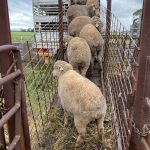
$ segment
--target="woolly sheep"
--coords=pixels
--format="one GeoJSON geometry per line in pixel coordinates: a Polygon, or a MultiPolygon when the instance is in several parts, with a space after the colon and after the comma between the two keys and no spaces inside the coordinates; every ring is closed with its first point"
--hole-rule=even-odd
{"type": "Polygon", "coordinates": [[[79,36],[81,29],[87,24],[93,24],[99,31],[100,33],[102,26],[102,22],[101,22],[99,17],[95,16],[94,15],[91,19],[89,16],[79,16],[75,18],[71,21],[71,22],[68,27],[68,31],[71,36],[79,36]]]}
{"type": "Polygon", "coordinates": [[[86,40],[89,45],[89,46],[91,50],[92,55],[91,64],[91,69],[93,70],[94,63],[94,59],[96,58],[100,65],[100,66],[102,70],[102,63],[103,53],[104,41],[101,35],[97,29],[91,24],[88,24],[84,26],[81,31],[79,37],[80,37],[86,40]]]}
{"type": "Polygon", "coordinates": [[[72,38],[69,43],[67,49],[67,57],[69,62],[73,67],[73,69],[82,75],[85,76],[88,69],[90,65],[91,57],[91,53],[90,48],[86,41],[84,39],[77,37],[73,38],[72,38]]]}
{"type": "MultiPolygon", "coordinates": [[[[86,5],[89,6],[93,5],[97,6],[97,9],[99,6],[99,0],[87,0],[86,5]]],[[[99,9],[96,10],[96,15],[99,16],[100,16],[100,14],[99,9]]]]}
{"type": "Polygon", "coordinates": [[[75,4],[84,5],[86,4],[87,0],[71,0],[71,5],[75,4]]]}
{"type": "Polygon", "coordinates": [[[87,16],[92,17],[96,15],[96,12],[98,8],[94,5],[86,6],[88,5],[72,5],[68,8],[67,13],[68,24],[70,24],[70,23],[75,17],[82,16],[87,16]]]}
{"type": "Polygon", "coordinates": [[[66,35],[65,35],[63,39],[63,43],[64,42],[67,47],[70,41],[73,37],[74,36],[66,35]]]}
{"type": "Polygon", "coordinates": [[[73,114],[74,118],[74,122],[79,135],[76,142],[76,147],[80,146],[84,140],[84,139],[86,132],[86,127],[92,120],[96,120],[97,121],[98,129],[98,133],[102,141],[103,141],[103,124],[106,112],[107,107],[105,98],[102,94],[100,89],[92,82],[86,78],[74,71],[72,66],[66,62],[58,60],[54,65],[53,75],[57,77],[58,77],[58,94],[61,100],[61,103],[64,110],[64,124],[66,125],[68,124],[68,120],[67,118],[69,113],[73,114]]]}

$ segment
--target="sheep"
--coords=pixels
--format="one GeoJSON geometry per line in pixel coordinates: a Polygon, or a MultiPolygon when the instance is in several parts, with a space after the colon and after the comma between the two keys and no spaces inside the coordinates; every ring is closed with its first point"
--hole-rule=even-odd
{"type": "MultiPolygon", "coordinates": [[[[87,0],[86,5],[89,6],[94,5],[98,7],[96,8],[99,8],[99,0],[87,0]]],[[[96,15],[100,17],[100,13],[99,9],[96,10],[96,15]]]]}
{"type": "Polygon", "coordinates": [[[93,24],[99,31],[100,32],[101,32],[102,24],[102,22],[101,22],[99,17],[95,16],[94,15],[91,19],[89,16],[79,16],[75,18],[71,21],[71,22],[68,27],[68,31],[71,36],[79,36],[80,32],[84,25],[85,26],[87,24],[93,24]]]}
{"type": "Polygon", "coordinates": [[[71,39],[68,45],[67,50],[67,57],[70,64],[72,65],[74,70],[80,73],[81,75],[85,76],[88,69],[90,65],[91,57],[91,53],[90,48],[86,41],[84,39],[77,37],[75,37],[71,39]]]}
{"type": "Polygon", "coordinates": [[[87,0],[71,0],[71,5],[76,4],[82,5],[86,5],[87,0]]]}
{"type": "Polygon", "coordinates": [[[76,143],[76,148],[80,146],[83,143],[86,132],[86,127],[91,121],[96,120],[97,122],[98,130],[98,134],[103,144],[103,133],[104,129],[103,124],[107,108],[106,100],[101,91],[95,84],[88,79],[82,76],[78,73],[74,71],[72,65],[68,64],[67,62],[59,60],[55,62],[54,66],[53,75],[58,78],[58,94],[60,98],[62,106],[64,110],[64,125],[66,126],[68,123],[68,118],[69,113],[73,114],[74,118],[74,122],[77,130],[79,134],[76,143]]]}
{"type": "Polygon", "coordinates": [[[91,17],[95,16],[98,8],[94,5],[86,6],[88,5],[72,5],[68,8],[67,13],[68,24],[70,24],[70,23],[75,17],[82,16],[87,16],[91,17]]]}
{"type": "Polygon", "coordinates": [[[66,35],[65,36],[63,39],[64,44],[65,42],[65,46],[69,46],[68,45],[70,41],[73,37],[74,36],[66,35]]]}
{"type": "Polygon", "coordinates": [[[91,50],[92,55],[91,62],[91,74],[94,66],[94,63],[95,57],[96,59],[99,63],[100,64],[101,70],[103,70],[102,63],[103,53],[104,41],[101,34],[99,32],[92,24],[88,24],[84,26],[81,31],[79,37],[80,37],[86,40],[89,45],[89,46],[91,50]]]}
{"type": "Polygon", "coordinates": [[[87,0],[86,3],[86,5],[92,5],[95,4],[93,5],[99,6],[99,0],[87,0]]]}

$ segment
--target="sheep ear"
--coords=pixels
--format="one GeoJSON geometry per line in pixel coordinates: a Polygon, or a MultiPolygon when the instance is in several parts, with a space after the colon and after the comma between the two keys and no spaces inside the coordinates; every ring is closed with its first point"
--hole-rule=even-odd
{"type": "Polygon", "coordinates": [[[59,70],[62,71],[63,71],[63,68],[61,66],[59,70]]]}
{"type": "Polygon", "coordinates": [[[66,47],[68,44],[66,41],[65,43],[66,47]]]}
{"type": "Polygon", "coordinates": [[[99,26],[96,22],[96,27],[100,27],[99,26]]]}
{"type": "Polygon", "coordinates": [[[93,7],[93,11],[97,10],[96,9],[94,5],[93,7]]]}

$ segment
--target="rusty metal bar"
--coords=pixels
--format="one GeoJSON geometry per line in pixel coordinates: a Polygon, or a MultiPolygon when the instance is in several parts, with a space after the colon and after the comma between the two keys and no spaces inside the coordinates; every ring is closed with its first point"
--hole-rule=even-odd
{"type": "Polygon", "coordinates": [[[14,79],[20,75],[22,74],[20,70],[18,68],[18,70],[10,74],[5,77],[4,76],[1,80],[0,78],[0,86],[7,83],[8,82],[14,79]]]}
{"type": "MultiPolygon", "coordinates": [[[[22,136],[24,132],[25,146],[26,150],[31,150],[30,136],[29,131],[29,127],[27,113],[26,99],[25,96],[24,82],[23,78],[19,78],[21,79],[19,81],[21,85],[20,89],[21,87],[21,96],[20,94],[21,98],[21,109],[22,125],[23,131],[22,136]]],[[[21,58],[20,51],[17,51],[15,54],[15,56],[18,61],[16,63],[16,67],[21,70],[22,74],[23,72],[23,70],[21,62],[21,58]]]]}
{"type": "Polygon", "coordinates": [[[17,50],[17,48],[15,46],[11,45],[2,45],[4,46],[0,46],[0,52],[5,52],[13,50],[17,50]]]}
{"type": "MultiPolygon", "coordinates": [[[[19,135],[23,135],[23,124],[21,117],[21,112],[22,106],[21,109],[18,110],[15,115],[15,135],[19,135]]],[[[21,79],[15,82],[15,104],[17,104],[21,105],[21,92],[22,86],[21,79]]],[[[24,136],[21,136],[20,139],[19,143],[16,145],[15,150],[26,149],[25,146],[25,141],[24,143],[25,139],[24,136]]]]}
{"type": "Polygon", "coordinates": [[[15,104],[2,118],[0,121],[0,128],[14,115],[20,107],[20,104],[15,104]]]}
{"type": "MultiPolygon", "coordinates": [[[[106,22],[106,32],[105,43],[104,58],[104,64],[103,62],[104,66],[103,69],[104,67],[104,72],[108,71],[107,70],[107,66],[106,63],[108,60],[108,55],[109,51],[108,53],[109,48],[109,44],[110,34],[111,20],[111,0],[107,0],[107,7],[106,22]]],[[[107,76],[104,76],[104,81],[107,79],[105,77],[107,76]]]]}
{"type": "MultiPolygon", "coordinates": [[[[148,0],[144,0],[143,5],[142,24],[141,28],[140,45],[140,49],[141,49],[139,57],[139,69],[137,79],[137,86],[135,96],[134,104],[133,109],[134,107],[133,113],[134,111],[133,117],[133,121],[134,121],[137,128],[141,131],[143,131],[143,127],[146,122],[145,123],[146,119],[150,120],[144,116],[144,111],[143,111],[146,97],[150,97],[150,91],[149,93],[150,85],[150,84],[146,84],[150,82],[150,77],[145,78],[147,75],[146,71],[148,67],[150,71],[150,69],[149,66],[146,66],[147,62],[147,56],[150,56],[150,44],[148,36],[149,38],[150,36],[150,19],[149,21],[150,11],[149,7],[150,5],[150,1],[148,0]],[[145,73],[145,77],[144,75],[145,73]]],[[[133,128],[132,133],[131,140],[129,149],[132,150],[140,150],[144,149],[142,144],[141,142],[141,138],[138,137],[133,128]]]]}
{"type": "Polygon", "coordinates": [[[59,50],[61,55],[61,59],[63,59],[64,52],[63,51],[63,5],[62,0],[58,0],[59,10],[59,50]]]}
{"type": "Polygon", "coordinates": [[[146,150],[150,150],[150,147],[144,137],[143,138],[142,136],[141,141],[145,149],[146,150]]]}
{"type": "MultiPolygon", "coordinates": [[[[0,45],[12,44],[11,43],[11,38],[10,27],[9,20],[8,9],[7,0],[0,0],[0,45]]],[[[9,109],[13,107],[14,105],[14,86],[12,82],[11,81],[9,82],[3,86],[4,91],[5,107],[7,109],[9,109]],[[8,100],[12,99],[11,100],[11,101],[8,100]]],[[[5,48],[8,49],[8,48],[4,47],[0,47],[1,50],[0,51],[6,53],[1,53],[0,56],[0,64],[6,64],[0,66],[2,76],[5,76],[7,73],[8,69],[12,63],[13,62],[13,58],[9,55],[9,51],[5,51],[5,48]],[[4,51],[3,50],[4,48],[4,51]]],[[[14,117],[12,117],[8,122],[9,140],[12,141],[14,137],[15,133],[14,127],[13,125],[14,121],[14,117]]],[[[13,68],[12,71],[13,73],[13,68]]]]}
{"type": "Polygon", "coordinates": [[[14,150],[14,149],[18,143],[20,139],[20,136],[16,135],[18,136],[15,136],[15,137],[10,145],[9,145],[7,150],[14,150]]]}
{"type": "Polygon", "coordinates": [[[10,27],[9,18],[8,9],[7,0],[0,0],[0,45],[11,44],[11,40],[10,27]]]}

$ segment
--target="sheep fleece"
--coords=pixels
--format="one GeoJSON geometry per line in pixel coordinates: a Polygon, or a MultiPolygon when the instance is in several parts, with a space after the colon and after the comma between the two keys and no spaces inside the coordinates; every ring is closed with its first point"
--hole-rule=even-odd
{"type": "Polygon", "coordinates": [[[105,113],[106,107],[106,103],[105,99],[100,90],[95,84],[86,78],[82,77],[81,75],[77,73],[73,70],[70,70],[65,73],[59,78],[58,87],[58,91],[60,98],[61,96],[61,101],[63,108],[69,112],[74,114],[75,115],[82,115],[87,117],[92,120],[93,119],[99,118],[101,115],[105,113]]]}

